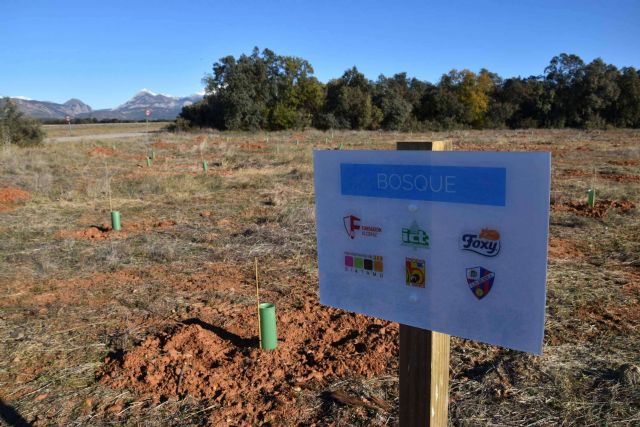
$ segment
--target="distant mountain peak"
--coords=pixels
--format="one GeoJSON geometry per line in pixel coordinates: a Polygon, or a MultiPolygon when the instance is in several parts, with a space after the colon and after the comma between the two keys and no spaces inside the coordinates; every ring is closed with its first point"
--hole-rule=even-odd
{"type": "Polygon", "coordinates": [[[30,100],[12,98],[16,99],[19,109],[28,116],[43,119],[63,119],[67,115],[79,118],[93,117],[99,119],[142,120],[146,118],[145,112],[148,108],[152,111],[151,120],[173,120],[179,115],[183,107],[189,105],[202,99],[202,94],[196,94],[184,97],[178,97],[157,93],[145,88],[123,104],[113,109],[92,110],[90,106],[75,98],[70,99],[63,104],[30,100]]]}
{"type": "Polygon", "coordinates": [[[155,96],[158,94],[146,88],[142,88],[136,95],[136,96],[142,94],[149,94],[153,96],[155,96]]]}
{"type": "Polygon", "coordinates": [[[76,98],[71,98],[62,105],[75,105],[79,104],[83,105],[87,105],[87,104],[80,100],[76,98]]]}
{"type": "Polygon", "coordinates": [[[144,88],[138,92],[134,97],[146,96],[149,95],[155,97],[160,96],[170,98],[180,98],[175,96],[167,94],[159,93],[157,93],[148,89],[144,88]]]}

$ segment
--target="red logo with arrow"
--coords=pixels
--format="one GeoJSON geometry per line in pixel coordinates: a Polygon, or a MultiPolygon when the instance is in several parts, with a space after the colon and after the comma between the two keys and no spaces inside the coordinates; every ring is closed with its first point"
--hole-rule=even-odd
{"type": "Polygon", "coordinates": [[[359,224],[360,218],[357,217],[353,215],[349,215],[343,218],[343,220],[344,226],[347,233],[351,239],[354,239],[356,235],[356,231],[361,229],[359,228],[361,228],[359,224]]]}

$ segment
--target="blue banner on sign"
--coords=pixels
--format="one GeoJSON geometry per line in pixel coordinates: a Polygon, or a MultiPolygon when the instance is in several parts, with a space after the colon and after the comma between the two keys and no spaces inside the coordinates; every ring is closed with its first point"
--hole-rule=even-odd
{"type": "Polygon", "coordinates": [[[506,192],[506,169],[495,167],[470,167],[417,165],[359,164],[344,163],[340,165],[341,171],[341,195],[397,199],[423,200],[427,201],[482,205],[505,206],[506,192]]]}

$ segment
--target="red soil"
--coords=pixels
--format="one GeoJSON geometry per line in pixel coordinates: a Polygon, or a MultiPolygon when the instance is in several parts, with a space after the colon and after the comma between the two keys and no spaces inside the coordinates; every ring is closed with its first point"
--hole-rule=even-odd
{"type": "Polygon", "coordinates": [[[159,141],[152,143],[151,146],[158,149],[169,148],[175,147],[173,146],[175,145],[166,142],[164,141],[159,141]]]}
{"type": "Polygon", "coordinates": [[[577,169],[567,169],[560,171],[560,173],[563,177],[593,177],[593,171],[588,171],[577,169]]]}
{"type": "Polygon", "coordinates": [[[553,211],[560,212],[569,212],[581,216],[601,219],[607,216],[607,215],[611,210],[615,210],[622,214],[626,213],[636,208],[634,203],[628,200],[597,200],[594,207],[590,207],[587,202],[571,201],[560,204],[553,204],[551,207],[553,211]]]}
{"type": "Polygon", "coordinates": [[[551,237],[549,240],[548,254],[550,258],[563,259],[574,259],[578,257],[583,257],[584,255],[576,246],[575,244],[567,240],[556,238],[551,237]]]}
{"type": "Polygon", "coordinates": [[[104,147],[96,147],[88,152],[88,155],[93,156],[106,156],[111,157],[116,155],[116,151],[110,148],[104,147]]]}
{"type": "MultiPolygon", "coordinates": [[[[599,178],[616,181],[617,182],[640,182],[640,175],[634,174],[628,174],[616,172],[600,171],[597,175],[599,178]]],[[[563,177],[578,178],[591,178],[594,176],[593,171],[582,170],[578,169],[567,169],[560,172],[563,177]]]]}
{"type": "Polygon", "coordinates": [[[309,388],[351,375],[370,377],[383,374],[397,359],[397,328],[384,322],[316,306],[308,302],[298,310],[282,310],[278,315],[278,332],[281,342],[276,350],[264,351],[257,348],[255,314],[255,307],[223,308],[211,317],[223,320],[216,322],[202,316],[182,321],[164,332],[147,338],[131,351],[123,355],[107,358],[101,374],[101,381],[114,387],[132,389],[157,401],[187,395],[202,399],[210,399],[221,406],[209,419],[210,425],[222,425],[232,420],[234,425],[256,425],[267,421],[277,425],[284,425],[299,417],[293,404],[300,388],[309,388]]]}
{"type": "Polygon", "coordinates": [[[12,210],[15,207],[16,203],[23,202],[28,200],[32,197],[28,192],[15,188],[9,187],[0,188],[0,212],[12,210]]]}
{"type": "Polygon", "coordinates": [[[113,238],[121,238],[133,233],[146,232],[159,228],[171,227],[177,224],[172,220],[164,220],[157,222],[127,223],[122,223],[121,231],[114,231],[110,225],[105,223],[100,226],[92,226],[78,230],[61,230],[56,233],[56,237],[61,238],[69,238],[95,241],[113,238]]]}
{"type": "Polygon", "coordinates": [[[640,165],[640,160],[611,160],[613,161],[608,161],[609,164],[620,166],[636,166],[640,165]]]}
{"type": "Polygon", "coordinates": [[[31,198],[29,193],[25,191],[16,188],[7,187],[3,188],[0,188],[0,203],[13,203],[19,201],[25,201],[31,198]]]}
{"type": "Polygon", "coordinates": [[[240,143],[240,148],[248,150],[261,150],[266,148],[266,145],[262,143],[242,143],[241,145],[240,143]]]}
{"type": "Polygon", "coordinates": [[[587,322],[595,327],[589,333],[590,336],[596,336],[604,331],[615,334],[625,334],[636,329],[640,326],[640,308],[638,299],[632,298],[625,304],[613,304],[603,300],[599,303],[593,303],[579,307],[572,316],[582,321],[587,322]]]}
{"type": "Polygon", "coordinates": [[[619,182],[640,182],[640,175],[636,174],[628,174],[613,172],[604,172],[604,171],[599,174],[602,178],[619,182]]]}

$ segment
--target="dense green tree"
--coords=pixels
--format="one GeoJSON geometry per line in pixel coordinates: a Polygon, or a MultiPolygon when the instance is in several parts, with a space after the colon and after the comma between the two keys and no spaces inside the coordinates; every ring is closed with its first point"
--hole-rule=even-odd
{"type": "Polygon", "coordinates": [[[207,94],[201,102],[184,108],[181,117],[198,126],[212,126],[222,129],[240,129],[245,130],[268,129],[276,130],[309,126],[322,107],[324,94],[322,85],[313,75],[313,68],[306,60],[294,57],[280,56],[266,48],[261,54],[256,47],[250,55],[242,55],[237,59],[232,56],[221,58],[213,67],[213,73],[204,78],[207,94]]]}
{"type": "Polygon", "coordinates": [[[617,80],[617,84],[620,90],[619,95],[614,107],[613,116],[611,119],[614,125],[622,127],[629,127],[640,128],[640,72],[632,67],[627,68],[622,68],[621,72],[617,80]]]}
{"type": "Polygon", "coordinates": [[[411,120],[411,116],[414,108],[414,102],[416,105],[420,97],[416,93],[415,82],[407,78],[406,73],[399,73],[390,78],[381,75],[376,83],[374,87],[372,100],[374,106],[380,111],[381,117],[381,121],[380,126],[387,130],[400,130],[407,129],[411,120]]]}
{"type": "Polygon", "coordinates": [[[0,144],[13,144],[24,147],[38,145],[42,143],[44,139],[44,132],[39,122],[25,117],[18,109],[17,105],[10,98],[6,97],[0,103],[0,144]]]}
{"type": "Polygon", "coordinates": [[[498,122],[511,128],[532,128],[544,126],[551,109],[552,101],[549,97],[550,92],[545,87],[545,81],[533,76],[528,78],[513,78],[505,80],[501,86],[496,87],[491,105],[491,121],[495,127],[499,127],[498,122]],[[501,117],[496,116],[501,113],[501,117]]]}
{"type": "Polygon", "coordinates": [[[577,94],[573,89],[582,79],[584,75],[584,61],[576,55],[563,53],[552,58],[549,65],[545,69],[548,90],[553,94],[554,102],[551,108],[549,119],[552,127],[579,126],[581,122],[578,109],[577,98],[577,94]]]}
{"type": "Polygon", "coordinates": [[[444,124],[447,128],[458,124],[478,127],[482,126],[489,107],[490,97],[494,89],[494,80],[497,76],[483,69],[478,75],[468,70],[451,70],[450,72],[442,76],[437,88],[426,91],[422,98],[422,105],[420,109],[422,116],[425,120],[435,121],[444,124]]]}
{"type": "Polygon", "coordinates": [[[576,95],[577,109],[580,127],[602,127],[606,123],[606,119],[614,120],[615,104],[620,94],[620,90],[617,83],[619,72],[615,66],[606,64],[599,58],[584,66],[584,73],[582,77],[572,88],[576,95]]]}
{"type": "Polygon", "coordinates": [[[332,80],[327,84],[326,99],[324,109],[324,114],[332,118],[333,123],[337,128],[358,129],[362,129],[375,128],[381,118],[379,112],[374,111],[374,107],[372,101],[373,85],[363,74],[358,71],[355,66],[345,72],[339,79],[332,80]]]}

